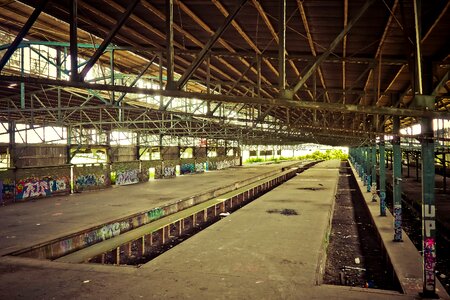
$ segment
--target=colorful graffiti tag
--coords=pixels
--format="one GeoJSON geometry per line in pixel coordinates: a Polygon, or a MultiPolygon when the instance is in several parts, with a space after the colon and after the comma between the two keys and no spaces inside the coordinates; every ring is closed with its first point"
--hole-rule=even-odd
{"type": "Polygon", "coordinates": [[[15,200],[23,200],[31,198],[44,197],[49,196],[54,193],[62,193],[69,192],[69,179],[64,176],[56,179],[48,178],[39,179],[37,178],[29,178],[19,181],[16,185],[16,193],[15,200]]]}
{"type": "Polygon", "coordinates": [[[181,164],[180,170],[180,174],[182,175],[194,173],[195,171],[195,164],[191,163],[183,163],[185,164],[181,164]]]}
{"type": "Polygon", "coordinates": [[[78,189],[83,189],[91,187],[100,186],[102,186],[106,184],[106,180],[104,175],[88,174],[84,175],[80,175],[76,177],[75,182],[75,187],[78,191],[78,189]]]}
{"type": "Polygon", "coordinates": [[[116,185],[124,185],[138,183],[139,181],[139,170],[135,169],[132,170],[120,171],[117,172],[116,183],[116,185]]]}

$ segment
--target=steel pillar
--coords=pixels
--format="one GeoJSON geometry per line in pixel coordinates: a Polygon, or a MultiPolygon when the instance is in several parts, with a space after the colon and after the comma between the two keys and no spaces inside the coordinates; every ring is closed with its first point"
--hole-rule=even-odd
{"type": "Polygon", "coordinates": [[[379,178],[380,204],[380,216],[386,216],[386,178],[385,151],[385,147],[384,136],[380,136],[379,153],[380,157],[379,162],[379,178]]]}
{"type": "Polygon", "coordinates": [[[434,146],[433,137],[432,119],[424,118],[421,123],[422,127],[423,138],[421,146],[422,160],[422,219],[423,253],[423,270],[424,274],[423,291],[423,295],[427,297],[432,297],[436,296],[435,288],[436,286],[435,272],[436,258],[436,244],[435,239],[436,235],[435,212],[435,194],[434,190],[435,184],[434,146]]]}
{"type": "Polygon", "coordinates": [[[401,191],[401,159],[400,138],[399,133],[400,125],[400,121],[399,117],[393,117],[393,131],[394,137],[392,142],[393,146],[393,190],[394,230],[394,242],[402,242],[402,214],[401,191]]]}
{"type": "Polygon", "coordinates": [[[376,143],[374,143],[371,148],[371,159],[372,167],[371,182],[372,202],[377,202],[377,188],[376,190],[377,180],[376,171],[377,163],[376,159],[377,149],[376,143]]]}

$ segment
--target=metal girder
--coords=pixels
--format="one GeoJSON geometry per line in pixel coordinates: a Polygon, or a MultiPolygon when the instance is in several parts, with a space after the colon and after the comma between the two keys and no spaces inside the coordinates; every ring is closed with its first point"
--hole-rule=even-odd
{"type": "Polygon", "coordinates": [[[21,42],[23,38],[27,35],[30,29],[33,25],[39,16],[40,14],[44,9],[49,0],[41,0],[37,5],[35,9],[14,40],[9,46],[6,52],[0,61],[0,71],[1,71],[13,54],[21,42]]]}
{"type": "Polygon", "coordinates": [[[215,94],[208,94],[191,92],[150,89],[117,85],[114,86],[110,85],[80,82],[74,82],[41,78],[12,76],[0,75],[0,81],[13,82],[20,82],[67,87],[72,87],[96,90],[123,92],[148,95],[181,98],[186,98],[211,101],[226,102],[232,103],[261,104],[304,109],[316,109],[346,113],[353,112],[365,114],[419,117],[428,117],[433,118],[450,119],[450,112],[446,111],[433,111],[405,108],[366,106],[353,104],[331,103],[304,101],[299,101],[271,98],[257,98],[241,96],[240,97],[215,94]]]}
{"type": "Polygon", "coordinates": [[[100,57],[106,49],[116,34],[121,28],[125,22],[131,14],[137,5],[141,0],[133,0],[128,6],[126,10],[117,21],[114,27],[110,30],[108,34],[102,42],[101,44],[96,50],[94,54],[89,60],[79,75],[80,79],[84,79],[84,78],[100,57]]]}
{"type": "Polygon", "coordinates": [[[293,96],[300,89],[309,78],[320,65],[331,53],[337,46],[343,38],[345,36],[346,36],[353,26],[363,15],[367,10],[374,2],[374,0],[367,0],[355,16],[347,25],[341,32],[333,41],[328,48],[314,63],[308,70],[303,77],[294,87],[291,91],[293,96]]]}
{"type": "Polygon", "coordinates": [[[204,47],[196,57],[189,67],[187,68],[185,72],[177,82],[175,87],[179,90],[184,86],[204,60],[206,57],[209,51],[225,30],[231,23],[238,13],[242,8],[248,0],[239,0],[236,7],[232,13],[228,15],[224,22],[210,38],[204,47]]]}
{"type": "MultiPolygon", "coordinates": [[[[148,69],[153,63],[157,57],[157,55],[155,55],[144,68],[136,77],[133,81],[130,86],[133,87],[137,82],[145,73],[148,69]]],[[[126,92],[123,92],[121,96],[117,99],[116,103],[118,104],[119,103],[124,99],[127,94],[126,92]]]]}

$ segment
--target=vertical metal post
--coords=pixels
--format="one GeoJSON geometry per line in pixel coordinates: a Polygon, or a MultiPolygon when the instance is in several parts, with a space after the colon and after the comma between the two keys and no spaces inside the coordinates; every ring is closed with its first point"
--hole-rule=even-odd
{"type": "MultiPolygon", "coordinates": [[[[20,106],[23,110],[25,107],[25,86],[24,82],[21,82],[20,85],[20,106]]],[[[20,63],[21,69],[21,77],[24,77],[24,54],[25,52],[23,46],[21,49],[21,65],[20,63]]]]}
{"type": "Polygon", "coordinates": [[[417,151],[415,154],[416,171],[416,181],[419,182],[420,182],[419,173],[420,164],[418,163],[420,163],[419,160],[419,154],[417,151]]]}
{"type": "Polygon", "coordinates": [[[372,179],[371,186],[372,198],[372,202],[377,202],[377,187],[376,189],[377,183],[377,175],[376,169],[377,163],[376,159],[377,149],[375,141],[374,142],[372,146],[372,154],[371,152],[372,157],[371,160],[372,164],[372,168],[371,181],[372,179]]]}
{"type": "MultiPolygon", "coordinates": [[[[114,86],[115,84],[115,66],[114,62],[115,58],[115,51],[116,50],[112,49],[110,55],[110,75],[111,85],[114,86]]],[[[113,90],[112,92],[110,101],[111,103],[115,103],[115,91],[113,90]]]]}
{"type": "Polygon", "coordinates": [[[410,175],[410,151],[406,151],[407,167],[407,176],[409,179],[410,175]]]}
{"type": "Polygon", "coordinates": [[[369,144],[366,149],[366,168],[367,186],[367,192],[371,192],[372,176],[372,162],[371,147],[369,144]]]}
{"type": "Polygon", "coordinates": [[[166,89],[170,89],[173,88],[174,72],[174,55],[173,32],[173,0],[165,0],[165,4],[166,22],[165,26],[166,34],[166,54],[167,80],[166,89]]]}
{"type": "Polygon", "coordinates": [[[386,216],[386,180],[385,149],[385,144],[384,137],[383,134],[380,138],[379,153],[380,157],[379,164],[379,180],[380,188],[379,186],[380,194],[380,216],[386,216]]]}
{"type": "Polygon", "coordinates": [[[402,242],[402,214],[401,191],[401,159],[400,138],[399,134],[400,126],[400,120],[398,116],[393,116],[393,132],[394,136],[392,141],[393,147],[393,198],[394,220],[394,242],[402,242]]]}
{"type": "Polygon", "coordinates": [[[285,97],[286,77],[285,47],[286,37],[286,0],[279,0],[279,20],[278,37],[279,41],[278,54],[279,78],[279,88],[281,97],[285,97]]]}
{"type": "Polygon", "coordinates": [[[443,158],[442,156],[443,172],[443,191],[445,194],[447,190],[447,186],[446,179],[447,179],[446,172],[446,154],[444,151],[442,154],[443,158]]]}
{"type": "Polygon", "coordinates": [[[77,32],[77,19],[78,21],[77,12],[78,12],[77,5],[78,0],[71,0],[70,21],[70,47],[71,77],[71,81],[79,81],[78,66],[78,53],[77,32]]]}
{"type": "Polygon", "coordinates": [[[433,137],[433,120],[428,118],[423,118],[421,121],[423,138],[421,147],[422,159],[422,208],[423,252],[423,268],[424,274],[423,291],[423,295],[427,297],[432,297],[436,296],[435,289],[436,283],[435,276],[436,254],[436,244],[435,239],[436,235],[435,214],[435,194],[434,190],[435,184],[434,146],[433,137]]]}

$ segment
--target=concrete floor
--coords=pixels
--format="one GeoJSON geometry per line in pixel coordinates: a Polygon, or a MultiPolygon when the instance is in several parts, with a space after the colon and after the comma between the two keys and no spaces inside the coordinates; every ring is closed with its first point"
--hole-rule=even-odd
{"type": "MultiPolygon", "coordinates": [[[[332,161],[319,164],[270,192],[148,263],[140,268],[79,264],[69,264],[14,257],[0,257],[0,299],[190,299],[397,299],[414,299],[394,292],[323,285],[317,286],[316,282],[320,277],[320,271],[325,251],[325,237],[328,230],[338,176],[339,161],[332,161]],[[289,216],[267,212],[267,210],[296,209],[298,215],[289,216]],[[315,190],[310,187],[321,188],[315,190]]],[[[199,175],[187,178],[202,184],[199,175]]],[[[236,170],[228,170],[228,174],[236,174],[236,170]]],[[[225,173],[218,172],[222,181],[225,173]]],[[[173,187],[167,180],[167,185],[173,187]]]]}

